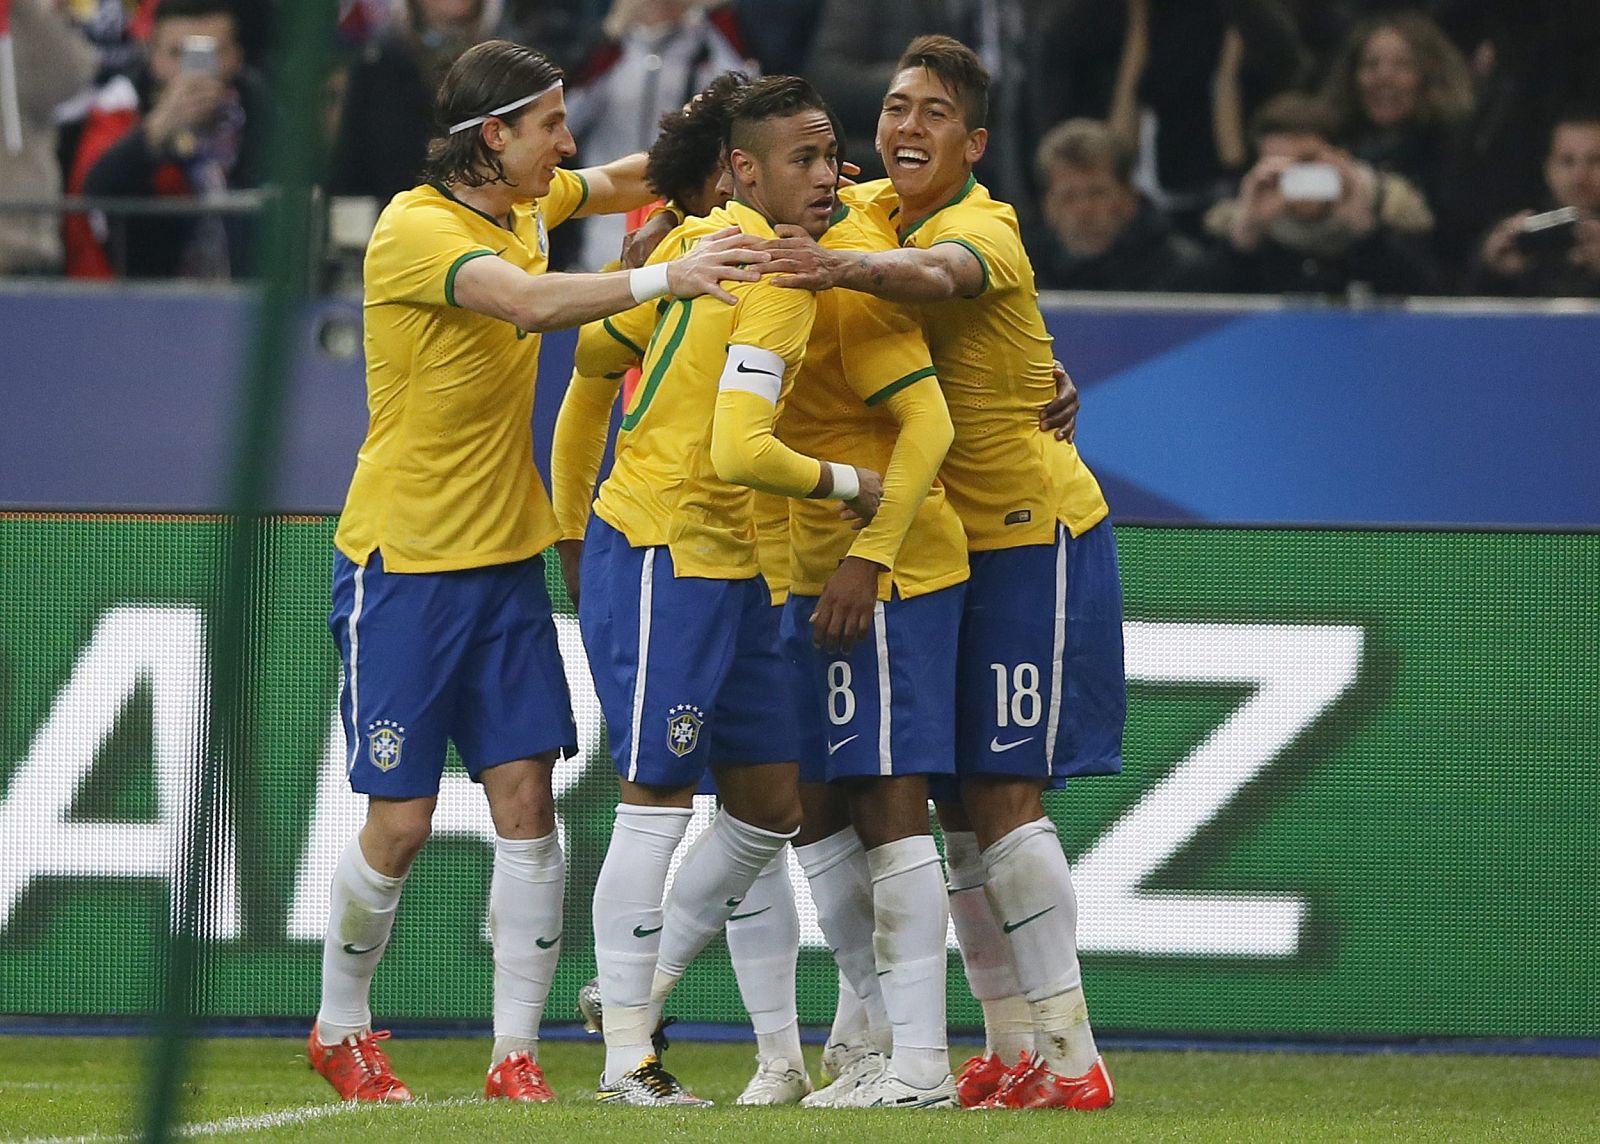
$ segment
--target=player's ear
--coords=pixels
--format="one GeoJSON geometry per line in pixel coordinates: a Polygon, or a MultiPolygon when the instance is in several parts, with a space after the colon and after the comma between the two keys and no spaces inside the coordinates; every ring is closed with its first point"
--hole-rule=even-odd
{"type": "Polygon", "coordinates": [[[738,148],[734,148],[728,152],[728,165],[734,176],[736,194],[738,184],[743,183],[753,182],[756,168],[756,160],[752,153],[738,148]]]}
{"type": "Polygon", "coordinates": [[[490,116],[479,128],[483,141],[490,151],[497,153],[505,149],[509,129],[507,124],[496,116],[490,116]]]}
{"type": "Polygon", "coordinates": [[[970,132],[966,145],[966,157],[969,163],[975,164],[981,160],[986,151],[988,139],[988,130],[981,127],[970,132]]]}

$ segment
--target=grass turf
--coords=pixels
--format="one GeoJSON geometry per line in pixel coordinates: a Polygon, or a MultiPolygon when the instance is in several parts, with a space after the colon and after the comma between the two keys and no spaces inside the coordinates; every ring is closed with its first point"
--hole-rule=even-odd
{"type": "MultiPolygon", "coordinates": [[[[306,1068],[298,1042],[280,1039],[211,1039],[195,1044],[183,1115],[193,1134],[220,1139],[267,1136],[344,1142],[353,1137],[403,1141],[519,1139],[638,1142],[689,1140],[746,1144],[758,1133],[775,1142],[856,1138],[878,1144],[922,1144],[931,1130],[943,1144],[965,1141],[1123,1140],[1203,1142],[1333,1140],[1477,1141],[1600,1140],[1600,1060],[1536,1057],[1127,1052],[1110,1057],[1119,1103],[1103,1114],[807,1112],[795,1109],[640,1110],[595,1107],[589,1100],[603,1055],[597,1043],[552,1042],[543,1047],[542,1062],[563,1103],[539,1107],[514,1107],[477,1100],[488,1046],[483,1039],[422,1039],[390,1042],[395,1067],[422,1100],[417,1106],[373,1108],[338,1105],[327,1086],[306,1068]]],[[[135,1131],[143,1118],[148,1045],[133,1038],[0,1036],[0,1140],[71,1137],[108,1140],[135,1131]]],[[[730,1106],[754,1062],[750,1046],[686,1043],[673,1047],[668,1062],[696,1092],[730,1106]]]]}

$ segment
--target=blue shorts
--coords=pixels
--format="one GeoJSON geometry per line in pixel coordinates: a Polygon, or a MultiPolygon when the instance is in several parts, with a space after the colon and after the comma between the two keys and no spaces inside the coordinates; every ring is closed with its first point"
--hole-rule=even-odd
{"type": "Polygon", "coordinates": [[[784,656],[790,661],[799,727],[801,782],[916,774],[951,775],[955,767],[955,702],[957,639],[966,587],[962,584],[909,599],[897,598],[877,603],[870,634],[845,655],[829,655],[813,646],[810,620],[819,598],[791,594],[783,610],[782,637],[784,656]]]}
{"type": "Polygon", "coordinates": [[[957,690],[957,770],[961,777],[985,774],[1034,777],[1058,787],[1071,775],[1119,773],[1126,702],[1123,654],[1122,601],[1112,526],[1107,519],[1075,539],[1060,525],[1055,545],[1031,545],[970,554],[971,575],[961,629],[957,690]]]}
{"type": "Polygon", "coordinates": [[[797,758],[787,676],[777,650],[776,617],[767,585],[760,576],[740,580],[676,577],[667,547],[632,548],[622,534],[597,516],[588,527],[582,558],[579,622],[597,693],[606,721],[610,750],[619,776],[640,784],[678,789],[698,785],[707,766],[793,762],[797,758]]]}
{"type": "Polygon", "coordinates": [[[453,741],[474,780],[488,767],[558,749],[575,755],[577,734],[541,557],[503,565],[438,573],[388,573],[377,551],[363,568],[336,551],[329,626],[343,663],[344,681],[340,701],[351,787],[358,792],[394,799],[437,795],[448,743],[453,741]]]}

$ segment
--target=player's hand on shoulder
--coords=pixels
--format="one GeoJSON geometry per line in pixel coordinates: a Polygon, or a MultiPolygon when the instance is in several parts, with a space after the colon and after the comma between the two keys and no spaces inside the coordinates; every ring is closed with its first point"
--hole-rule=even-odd
{"type": "Polygon", "coordinates": [[[676,217],[668,211],[663,210],[653,215],[638,227],[625,235],[621,255],[622,269],[633,269],[643,266],[660,243],[677,225],[676,217]]]}
{"type": "Polygon", "coordinates": [[[762,248],[763,240],[746,235],[736,227],[728,227],[705,237],[689,252],[665,264],[668,272],[668,290],[674,296],[684,298],[709,295],[731,305],[736,302],[735,297],[721,286],[721,282],[753,282],[759,280],[764,265],[771,260],[771,255],[762,248]]]}
{"type": "Polygon", "coordinates": [[[774,257],[789,263],[788,267],[774,283],[778,286],[816,291],[832,288],[835,284],[839,266],[837,253],[821,246],[803,228],[790,224],[780,224],[775,227],[777,238],[771,247],[774,257]]]}
{"type": "Polygon", "coordinates": [[[855,467],[860,490],[856,497],[842,501],[841,514],[848,519],[853,518],[858,529],[869,523],[877,512],[883,498],[883,485],[881,475],[870,469],[855,467]]]}

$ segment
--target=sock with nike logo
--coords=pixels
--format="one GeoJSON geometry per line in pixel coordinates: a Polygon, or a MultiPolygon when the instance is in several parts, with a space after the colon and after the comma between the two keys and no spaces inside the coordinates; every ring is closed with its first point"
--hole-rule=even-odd
{"type": "Polygon", "coordinates": [[[1034,1050],[1032,1015],[1011,960],[1010,948],[986,894],[987,873],[974,832],[945,830],[944,839],[949,882],[949,906],[969,986],[984,1011],[985,1056],[996,1056],[1008,1065],[1025,1053],[1031,1056],[1034,1050]]]}
{"type": "Polygon", "coordinates": [[[849,981],[866,1012],[869,1035],[875,1049],[887,1052],[892,1039],[876,972],[872,943],[874,924],[870,873],[863,845],[853,828],[848,827],[823,839],[794,849],[807,878],[818,915],[818,922],[842,976],[849,981]]]}
{"type": "Polygon", "coordinates": [[[1098,1055],[1084,1004],[1076,939],[1077,907],[1070,868],[1053,824],[1047,816],[1016,828],[983,851],[982,858],[988,875],[987,892],[1011,949],[1012,961],[1033,1017],[1035,1049],[1051,1072],[1075,1078],[1089,1071],[1098,1055]]]}
{"type": "Polygon", "coordinates": [[[795,982],[799,939],[799,921],[787,869],[787,849],[779,851],[762,871],[727,922],[725,936],[736,979],[757,1040],[758,1057],[761,1061],[784,1060],[796,1067],[804,1068],[798,1028],[795,982]]]}
{"type": "Polygon", "coordinates": [[[369,1001],[372,979],[392,930],[405,876],[391,877],[374,870],[361,851],[359,835],[351,839],[336,866],[331,890],[329,924],[324,943],[321,1000],[317,1020],[319,1040],[324,1044],[335,1044],[347,1037],[371,1029],[369,1001]]]}
{"type": "Polygon", "coordinates": [[[651,1017],[658,1020],[662,1003],[693,960],[723,928],[729,917],[739,910],[754,881],[794,835],[767,831],[737,819],[724,808],[684,857],[663,908],[663,922],[655,978],[651,993],[651,1017]]]}
{"type": "Polygon", "coordinates": [[[923,834],[895,840],[867,851],[875,919],[873,942],[878,978],[893,1034],[891,1069],[900,1080],[917,1088],[932,1089],[950,1075],[946,1025],[946,936],[949,914],[937,849],[931,835],[923,834]]]}
{"type": "Polygon", "coordinates": [[[494,1043],[490,1067],[514,1052],[528,1051],[537,1062],[539,1028],[558,960],[563,929],[563,902],[566,868],[557,832],[553,831],[543,837],[530,839],[496,838],[490,897],[489,924],[495,964],[493,1003],[494,1043]]]}
{"type": "Polygon", "coordinates": [[[595,887],[593,899],[593,927],[606,1047],[605,1083],[615,1083],[651,1053],[649,1007],[651,980],[657,958],[662,921],[662,897],[672,856],[686,831],[693,812],[688,808],[623,805],[618,805],[613,833],[595,887]]]}

